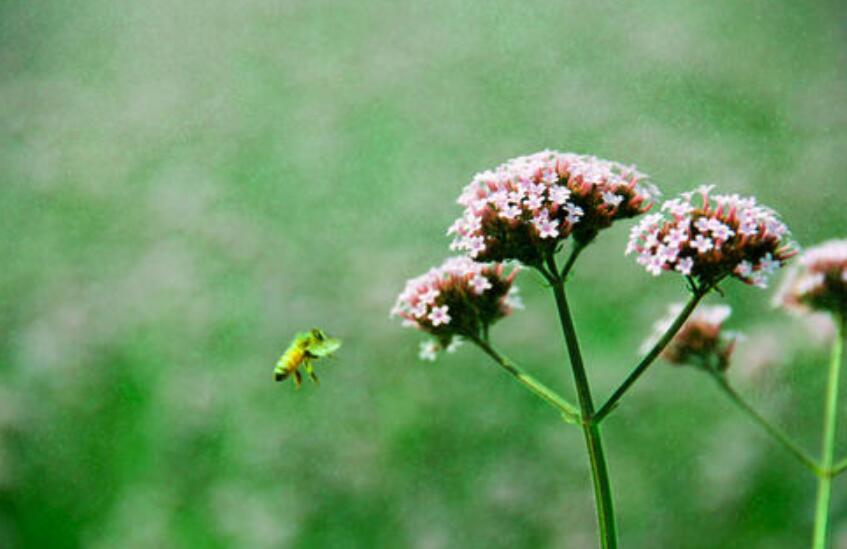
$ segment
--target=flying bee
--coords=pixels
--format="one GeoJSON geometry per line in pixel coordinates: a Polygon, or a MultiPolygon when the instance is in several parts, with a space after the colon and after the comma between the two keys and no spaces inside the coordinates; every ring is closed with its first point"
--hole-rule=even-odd
{"type": "Polygon", "coordinates": [[[296,335],[287,349],[277,363],[274,371],[275,381],[282,381],[293,375],[297,388],[302,385],[302,375],[299,369],[302,366],[311,379],[317,384],[318,379],[314,371],[313,362],[321,358],[330,356],[341,347],[341,340],[330,337],[323,331],[319,329],[314,329],[309,332],[301,332],[296,335]]]}

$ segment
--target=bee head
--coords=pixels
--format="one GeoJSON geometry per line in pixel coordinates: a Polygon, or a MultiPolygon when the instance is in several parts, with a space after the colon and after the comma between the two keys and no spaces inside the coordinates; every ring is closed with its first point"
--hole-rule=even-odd
{"type": "Polygon", "coordinates": [[[315,328],[316,329],[312,329],[311,333],[314,338],[318,341],[323,341],[326,337],[326,336],[322,330],[315,328]]]}
{"type": "Polygon", "coordinates": [[[279,372],[275,372],[275,374],[274,378],[277,382],[285,380],[289,375],[289,373],[288,372],[284,372],[278,371],[279,372]]]}

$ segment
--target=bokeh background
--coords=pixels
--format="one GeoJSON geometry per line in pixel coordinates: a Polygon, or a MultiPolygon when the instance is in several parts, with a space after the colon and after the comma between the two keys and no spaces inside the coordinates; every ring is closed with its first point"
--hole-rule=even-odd
{"type": "MultiPolygon", "coordinates": [[[[709,182],[728,192],[751,193],[780,211],[802,245],[847,234],[844,191],[847,168],[847,6],[838,0],[577,2],[436,0],[431,2],[288,0],[146,2],[7,0],[0,2],[0,547],[539,547],[588,548],[594,545],[595,519],[582,437],[468,346],[432,365],[416,359],[419,336],[388,319],[388,311],[403,282],[448,254],[444,230],[460,212],[454,200],[471,175],[514,156],[550,147],[636,163],[669,195],[709,182]],[[321,365],[321,387],[273,384],[271,367],[294,331],[320,326],[346,341],[337,361],[321,365]]],[[[807,545],[812,517],[815,481],[767,439],[697,372],[659,364],[605,426],[624,547],[793,548],[807,545]]],[[[818,450],[827,328],[772,311],[769,292],[727,283],[725,300],[736,308],[730,326],[748,333],[731,376],[740,390],[812,452],[818,450]]],[[[686,297],[678,277],[653,279],[622,255],[627,226],[608,231],[581,260],[570,292],[597,399],[609,394],[637,360],[637,347],[669,303],[686,297]]],[[[537,278],[526,272],[519,280],[527,307],[493,331],[498,345],[552,386],[573,395],[550,296],[537,278]]],[[[847,477],[837,482],[832,512],[837,547],[847,547],[847,477]]],[[[842,406],[841,452],[847,451],[847,406],[842,406]]]]}

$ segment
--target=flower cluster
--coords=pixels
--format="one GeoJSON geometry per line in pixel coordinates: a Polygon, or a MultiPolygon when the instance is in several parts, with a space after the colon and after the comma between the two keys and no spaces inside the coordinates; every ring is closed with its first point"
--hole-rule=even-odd
{"type": "MultiPolygon", "coordinates": [[[[703,368],[723,372],[728,368],[732,352],[739,337],[736,333],[723,331],[723,325],[731,313],[731,307],[724,305],[703,306],[695,311],[660,355],[668,362],[678,365],[692,365],[703,368]]],[[[669,307],[668,315],[656,323],[654,336],[645,343],[643,350],[648,350],[670,326],[683,309],[683,304],[674,304],[669,307]]]]}
{"type": "Polygon", "coordinates": [[[772,209],[757,204],[754,198],[747,198],[736,195],[710,195],[711,186],[705,186],[692,193],[684,193],[681,197],[664,202],[660,213],[648,215],[632,229],[626,254],[638,253],[638,262],[656,277],[664,271],[676,271],[699,282],[701,286],[715,283],[726,276],[733,276],[749,284],[766,287],[769,276],[788,259],[796,253],[787,241],[788,229],[772,209]],[[700,204],[695,203],[695,195],[701,198],[700,204]]]}
{"type": "Polygon", "coordinates": [[[832,312],[847,316],[847,240],[832,240],[809,249],[800,255],[797,267],[792,270],[777,295],[776,301],[790,309],[805,311],[811,309],[832,312]]]}
{"type": "Polygon", "coordinates": [[[417,328],[436,337],[438,346],[422,348],[421,357],[434,359],[434,353],[441,348],[448,349],[457,335],[473,338],[485,337],[490,326],[495,322],[511,313],[513,309],[521,306],[515,295],[516,288],[512,286],[517,273],[517,268],[506,274],[503,264],[483,264],[464,257],[454,257],[446,260],[441,266],[408,281],[391,312],[392,316],[399,316],[404,319],[404,325],[417,328]]]}
{"type": "Polygon", "coordinates": [[[465,208],[463,215],[453,223],[447,234],[455,236],[450,249],[463,252],[481,261],[517,260],[531,266],[541,265],[546,257],[557,249],[558,244],[572,234],[579,244],[589,243],[600,230],[608,227],[617,219],[634,217],[647,211],[659,193],[654,186],[645,182],[646,177],[631,167],[590,156],[546,150],[538,153],[509,160],[494,170],[478,173],[464,190],[457,202],[465,208]]]}

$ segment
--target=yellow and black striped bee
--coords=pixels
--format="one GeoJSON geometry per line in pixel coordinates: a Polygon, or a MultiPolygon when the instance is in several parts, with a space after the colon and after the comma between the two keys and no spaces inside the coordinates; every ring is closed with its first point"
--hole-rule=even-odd
{"type": "Polygon", "coordinates": [[[293,375],[297,388],[302,385],[302,375],[299,369],[302,365],[305,371],[313,381],[317,383],[318,379],[314,371],[314,361],[331,355],[341,347],[341,340],[330,337],[323,331],[319,329],[314,329],[309,332],[299,332],[294,338],[288,348],[277,362],[274,372],[276,381],[282,381],[293,375]]]}

